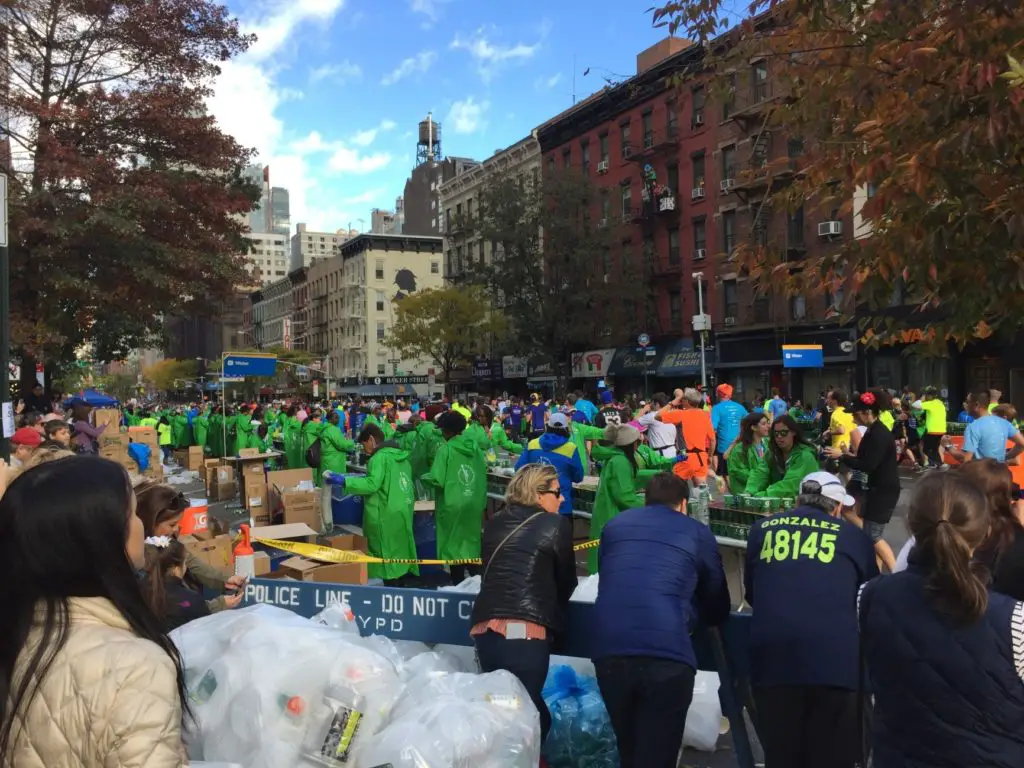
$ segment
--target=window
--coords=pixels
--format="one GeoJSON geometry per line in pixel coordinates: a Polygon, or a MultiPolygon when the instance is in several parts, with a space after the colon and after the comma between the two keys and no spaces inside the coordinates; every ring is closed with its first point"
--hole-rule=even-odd
{"type": "Polygon", "coordinates": [[[599,140],[600,162],[607,163],[609,158],[609,144],[608,133],[600,134],[599,140]]]}
{"type": "Polygon", "coordinates": [[[790,159],[795,159],[803,156],[804,152],[804,143],[803,139],[799,137],[789,138],[787,142],[787,154],[790,159]]]}
{"type": "Polygon", "coordinates": [[[564,148],[562,154],[562,164],[564,169],[569,169],[571,166],[571,148],[564,148]]]}
{"type": "Polygon", "coordinates": [[[826,300],[829,312],[838,312],[842,310],[844,299],[844,291],[841,283],[836,283],[837,286],[834,291],[830,290],[826,292],[826,300]]]}
{"type": "Polygon", "coordinates": [[[752,238],[753,244],[762,249],[766,249],[768,245],[768,234],[771,218],[771,209],[766,205],[762,204],[755,212],[752,227],[752,238]]]}
{"type": "Polygon", "coordinates": [[[680,263],[680,234],[678,228],[669,229],[668,236],[669,249],[668,258],[669,265],[676,265],[680,263]]]}
{"type": "Polygon", "coordinates": [[[554,155],[548,156],[548,162],[547,166],[549,175],[553,175],[555,168],[555,159],[554,155]]]}
{"type": "Polygon", "coordinates": [[[466,202],[466,217],[467,221],[473,221],[473,202],[472,198],[468,198],[466,202]]]}
{"type": "Polygon", "coordinates": [[[692,156],[693,178],[693,188],[704,188],[706,180],[705,157],[705,153],[700,153],[692,156]]]}
{"type": "Polygon", "coordinates": [[[731,116],[735,109],[736,81],[736,77],[734,73],[727,78],[727,88],[722,100],[722,117],[723,121],[728,120],[731,116]]]}
{"type": "Polygon", "coordinates": [[[752,67],[752,91],[753,103],[761,103],[770,97],[768,78],[767,63],[763,61],[755,63],[752,67]]]}
{"type": "Polygon", "coordinates": [[[794,212],[787,214],[787,243],[789,248],[798,248],[803,247],[804,241],[804,216],[803,207],[801,206],[794,212]]]}
{"type": "Polygon", "coordinates": [[[626,121],[620,124],[620,133],[621,155],[622,158],[628,158],[631,152],[631,148],[630,144],[631,140],[631,126],[629,121],[626,121]]]}
{"type": "Polygon", "coordinates": [[[375,280],[384,280],[384,259],[377,259],[375,263],[375,280]]]}
{"type": "Polygon", "coordinates": [[[678,104],[674,99],[666,102],[666,134],[667,138],[672,139],[678,135],[678,104]]]}
{"type": "Polygon", "coordinates": [[[484,243],[482,240],[478,242],[478,260],[481,265],[484,264],[485,258],[484,247],[484,243]]]}
{"type": "Polygon", "coordinates": [[[706,232],[706,222],[704,218],[693,220],[694,246],[695,252],[700,251],[705,251],[707,247],[706,232]]]}
{"type": "Polygon", "coordinates": [[[767,132],[762,132],[754,142],[751,151],[751,168],[754,170],[766,168],[769,162],[770,146],[770,134],[767,132]]]}
{"type": "Polygon", "coordinates": [[[734,145],[722,149],[721,157],[722,165],[722,180],[735,179],[736,167],[736,149],[734,145]]]}
{"type": "Polygon", "coordinates": [[[644,236],[643,245],[643,250],[642,255],[645,268],[653,265],[655,261],[655,249],[653,235],[648,234],[644,236]]]}
{"type": "Polygon", "coordinates": [[[805,319],[806,315],[806,299],[802,296],[793,296],[790,300],[790,307],[791,319],[794,321],[801,321],[805,319]]]}
{"type": "Polygon", "coordinates": [[[621,212],[623,217],[626,218],[631,215],[631,185],[628,180],[620,186],[621,204],[621,212]]]}
{"type": "Polygon", "coordinates": [[[723,309],[725,317],[737,318],[738,313],[738,291],[737,282],[735,279],[723,280],[723,309]]]}
{"type": "Polygon", "coordinates": [[[581,154],[581,166],[584,176],[589,175],[590,159],[589,141],[584,140],[580,142],[581,154]]]}
{"type": "Polygon", "coordinates": [[[681,294],[679,290],[671,290],[668,295],[669,299],[669,324],[671,329],[676,330],[680,329],[682,324],[682,309],[681,294]]]}
{"type": "Polygon", "coordinates": [[[702,125],[704,121],[705,106],[706,100],[706,92],[704,87],[697,87],[691,93],[692,113],[691,126],[696,127],[702,125]]]}
{"type": "Polygon", "coordinates": [[[384,311],[385,306],[385,296],[383,291],[378,290],[376,293],[376,310],[379,312],[384,311]]]}
{"type": "Polygon", "coordinates": [[[649,110],[642,114],[642,124],[644,147],[647,148],[652,147],[654,142],[653,123],[653,113],[649,110]]]}
{"type": "Polygon", "coordinates": [[[462,226],[464,222],[462,220],[462,214],[463,208],[462,203],[457,203],[456,208],[456,218],[458,226],[462,226]]]}
{"type": "Polygon", "coordinates": [[[666,186],[673,196],[678,196],[679,178],[679,172],[678,165],[674,163],[667,165],[667,182],[666,186]]]}
{"type": "Polygon", "coordinates": [[[601,217],[605,225],[611,217],[610,210],[610,198],[606,190],[602,190],[601,197],[601,217]]]}
{"type": "Polygon", "coordinates": [[[726,253],[731,256],[736,246],[736,210],[723,212],[722,219],[723,247],[726,253]]]}
{"type": "Polygon", "coordinates": [[[386,368],[385,364],[381,363],[380,362],[377,366],[377,374],[380,375],[384,375],[386,372],[386,368]]]}
{"type": "Polygon", "coordinates": [[[378,342],[382,342],[385,338],[385,325],[383,321],[378,321],[376,325],[376,338],[378,342]]]}
{"type": "Polygon", "coordinates": [[[451,208],[445,210],[445,216],[444,220],[445,226],[445,231],[451,232],[451,208]]]}

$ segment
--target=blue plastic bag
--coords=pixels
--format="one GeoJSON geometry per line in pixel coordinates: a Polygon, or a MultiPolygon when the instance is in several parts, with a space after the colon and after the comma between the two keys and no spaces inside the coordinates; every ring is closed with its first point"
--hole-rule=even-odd
{"type": "Polygon", "coordinates": [[[131,442],[128,447],[129,456],[139,465],[140,472],[144,472],[148,470],[150,461],[150,456],[151,450],[149,446],[145,444],[136,442],[131,442]]]}
{"type": "Polygon", "coordinates": [[[550,669],[542,695],[552,715],[552,726],[544,745],[543,754],[551,768],[619,768],[619,760],[615,735],[595,677],[578,675],[570,666],[560,665],[550,669]]]}

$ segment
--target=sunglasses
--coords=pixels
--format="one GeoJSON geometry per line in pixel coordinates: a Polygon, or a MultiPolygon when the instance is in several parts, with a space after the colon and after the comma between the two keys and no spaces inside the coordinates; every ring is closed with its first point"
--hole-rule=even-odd
{"type": "Polygon", "coordinates": [[[562,493],[559,487],[555,489],[551,489],[539,491],[539,495],[551,495],[560,498],[562,497],[562,493]]]}
{"type": "Polygon", "coordinates": [[[788,437],[791,433],[791,431],[787,429],[780,430],[774,430],[773,433],[774,437],[778,438],[783,437],[788,437]]]}

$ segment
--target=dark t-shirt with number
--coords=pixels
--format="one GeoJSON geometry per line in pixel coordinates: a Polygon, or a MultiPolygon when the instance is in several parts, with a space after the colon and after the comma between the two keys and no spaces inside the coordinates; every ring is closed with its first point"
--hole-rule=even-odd
{"type": "Polygon", "coordinates": [[[750,633],[751,672],[753,685],[807,685],[857,689],[859,654],[856,598],[861,584],[879,574],[871,539],[858,526],[811,507],[803,507],[762,520],[752,529],[748,544],[746,566],[746,600],[754,607],[750,633]]]}

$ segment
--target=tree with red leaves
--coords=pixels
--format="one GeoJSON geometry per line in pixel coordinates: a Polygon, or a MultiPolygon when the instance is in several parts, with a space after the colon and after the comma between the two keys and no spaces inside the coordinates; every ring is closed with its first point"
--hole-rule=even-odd
{"type": "Polygon", "coordinates": [[[207,0],[11,0],[4,4],[6,45],[2,49],[6,87],[0,93],[0,111],[10,119],[1,165],[10,178],[10,254],[13,346],[27,359],[68,360],[82,343],[93,343],[98,360],[117,358],[130,348],[152,343],[166,314],[197,313],[228,297],[243,277],[244,214],[252,209],[257,191],[239,176],[251,153],[220,131],[204,105],[220,63],[244,51],[254,40],[242,34],[226,9],[207,0]]]}
{"type": "Polygon", "coordinates": [[[847,310],[864,318],[867,339],[905,338],[900,325],[924,329],[914,337],[941,347],[951,339],[961,344],[997,333],[1011,339],[1024,324],[1024,73],[1012,74],[1024,37],[1024,19],[1019,0],[852,0],[840,4],[824,0],[753,0],[745,23],[723,35],[723,0],[681,0],[653,10],[654,22],[706,44],[720,81],[749,70],[752,55],[769,59],[777,85],[775,101],[766,112],[766,129],[806,139],[806,167],[787,185],[776,185],[774,205],[855,211],[858,233],[838,253],[794,265],[771,247],[746,246],[741,254],[753,280],[798,294],[833,291],[842,282],[854,298],[847,310]],[[914,310],[897,321],[892,305],[903,304],[914,310]]]}

